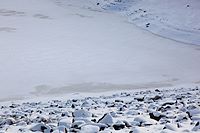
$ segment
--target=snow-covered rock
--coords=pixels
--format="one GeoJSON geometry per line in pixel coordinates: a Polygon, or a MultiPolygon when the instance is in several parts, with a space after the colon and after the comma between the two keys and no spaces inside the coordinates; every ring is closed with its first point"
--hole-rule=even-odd
{"type": "Polygon", "coordinates": [[[6,124],[7,125],[11,125],[16,123],[16,120],[13,118],[8,118],[6,119],[1,122],[0,121],[0,125],[5,125],[6,124]]]}
{"type": "Polygon", "coordinates": [[[192,131],[200,131],[200,122],[198,121],[192,129],[192,131]]]}
{"type": "Polygon", "coordinates": [[[77,120],[73,122],[72,125],[73,128],[79,128],[83,125],[87,123],[86,122],[82,120],[77,120]]]}
{"type": "Polygon", "coordinates": [[[51,131],[51,130],[50,126],[46,125],[42,123],[37,123],[39,124],[34,124],[30,129],[31,131],[36,132],[38,131],[46,133],[50,133],[51,131]]]}
{"type": "Polygon", "coordinates": [[[158,121],[162,118],[166,116],[163,115],[159,112],[156,111],[154,112],[149,113],[150,118],[155,120],[158,121]]]}
{"type": "Polygon", "coordinates": [[[78,110],[75,110],[73,113],[74,118],[75,117],[79,117],[83,118],[88,117],[92,117],[92,113],[86,110],[82,109],[78,110]]]}
{"type": "Polygon", "coordinates": [[[142,116],[138,116],[136,117],[135,117],[133,122],[132,123],[133,125],[142,126],[148,126],[156,124],[156,122],[155,121],[150,119],[150,118],[142,116]]]}
{"type": "Polygon", "coordinates": [[[58,122],[58,126],[63,126],[67,128],[70,128],[72,124],[72,123],[71,119],[64,118],[62,119],[58,122]]]}
{"type": "Polygon", "coordinates": [[[181,88],[182,89],[160,90],[160,95],[163,95],[162,99],[156,100],[149,104],[148,98],[144,98],[144,101],[133,100],[136,94],[146,95],[145,97],[156,95],[154,91],[149,91],[129,92],[131,95],[126,95],[127,93],[114,94],[110,96],[102,96],[78,98],[75,100],[52,100],[40,102],[26,102],[11,106],[9,105],[1,106],[0,115],[0,132],[28,132],[61,133],[71,132],[94,133],[99,132],[103,133],[120,132],[141,133],[145,133],[149,131],[164,133],[171,133],[176,132],[178,133],[187,132],[191,133],[200,131],[199,117],[200,115],[198,106],[200,102],[199,97],[199,89],[181,88]],[[92,101],[92,106],[84,107],[81,110],[83,103],[86,101],[92,101]],[[125,105],[126,111],[119,111],[119,107],[123,107],[125,105]],[[71,103],[76,103],[76,108],[71,108],[71,103]],[[181,100],[176,100],[178,95],[182,96],[181,100]],[[172,102],[174,98],[176,102],[172,102]],[[160,110],[161,107],[165,108],[160,110]],[[165,110],[169,106],[171,107],[165,110]],[[62,115],[64,113],[67,115],[62,115]]]}
{"type": "Polygon", "coordinates": [[[162,129],[167,129],[173,131],[177,131],[177,127],[173,124],[165,124],[164,128],[162,129]]]}
{"type": "Polygon", "coordinates": [[[90,125],[84,125],[86,126],[82,126],[81,129],[81,133],[98,133],[100,129],[98,126],[90,125]]]}
{"type": "Polygon", "coordinates": [[[112,125],[115,130],[120,130],[124,128],[125,128],[125,123],[122,121],[118,121],[112,125]]]}
{"type": "Polygon", "coordinates": [[[103,123],[104,124],[111,125],[115,122],[113,122],[113,118],[110,113],[107,113],[106,115],[105,113],[103,117],[99,119],[98,123],[103,123]]]}

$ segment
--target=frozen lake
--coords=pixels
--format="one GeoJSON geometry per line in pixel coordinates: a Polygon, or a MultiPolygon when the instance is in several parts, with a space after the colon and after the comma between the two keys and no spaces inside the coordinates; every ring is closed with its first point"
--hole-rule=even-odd
{"type": "Polygon", "coordinates": [[[73,6],[77,2],[64,4],[66,6],[59,6],[63,3],[56,3],[51,0],[36,1],[34,0],[0,0],[0,64],[0,95],[1,99],[16,96],[26,96],[30,94],[47,93],[64,93],[78,91],[98,91],[119,89],[163,87],[184,84],[200,84],[200,46],[190,45],[174,41],[157,36],[139,28],[128,22],[127,19],[119,15],[108,12],[95,10],[73,6]]]}

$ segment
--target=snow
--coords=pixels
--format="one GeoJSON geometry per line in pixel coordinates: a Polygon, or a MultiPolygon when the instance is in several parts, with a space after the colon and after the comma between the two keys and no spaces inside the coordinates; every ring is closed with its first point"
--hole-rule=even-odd
{"type": "MultiPolygon", "coordinates": [[[[71,0],[67,1],[63,0],[42,0],[44,1],[27,0],[0,0],[0,63],[0,91],[1,101],[21,99],[26,98],[32,95],[40,96],[52,94],[59,94],[79,92],[97,92],[114,90],[163,87],[186,84],[199,84],[199,70],[200,64],[199,59],[200,55],[199,50],[199,46],[192,45],[188,45],[161,37],[155,35],[132,24],[128,20],[124,15],[116,14],[109,9],[105,10],[102,8],[102,4],[110,4],[110,1],[97,1],[101,3],[99,6],[95,0],[90,0],[86,1],[80,0],[71,0]]],[[[195,23],[199,21],[188,16],[188,20],[194,20],[194,25],[198,27],[195,23]]],[[[194,11],[198,11],[195,6],[190,6],[194,11]]],[[[127,10],[131,12],[133,7],[126,7],[127,10]]],[[[130,5],[129,3],[124,3],[125,6],[130,5]]],[[[149,5],[150,0],[144,6],[149,5]]],[[[170,22],[175,23],[175,22],[170,19],[170,22]]],[[[147,8],[153,8],[153,5],[147,8]]],[[[131,0],[126,2],[132,2],[131,0]]]]}
{"type": "Polygon", "coordinates": [[[86,110],[82,109],[78,110],[76,110],[73,114],[74,117],[80,117],[84,118],[85,117],[91,117],[93,115],[91,113],[86,110]]]}
{"type": "Polygon", "coordinates": [[[124,15],[128,17],[129,21],[130,22],[135,24],[140,27],[152,32],[153,33],[160,36],[178,41],[185,43],[200,45],[200,25],[199,21],[200,21],[199,17],[200,9],[199,10],[200,2],[197,0],[173,0],[175,1],[167,0],[147,0],[149,1],[143,0],[123,0],[119,1],[113,0],[109,0],[105,2],[105,0],[101,0],[101,4],[102,8],[107,9],[105,10],[119,11],[124,15]]]}
{"type": "Polygon", "coordinates": [[[0,88],[0,132],[43,132],[47,133],[51,132],[55,133],[64,132],[102,132],[106,133],[115,132],[134,132],[138,133],[157,132],[167,133],[174,132],[180,133],[185,132],[197,133],[200,129],[199,123],[200,117],[199,99],[200,71],[200,51],[200,30],[200,20],[198,16],[200,12],[198,0],[173,0],[175,1],[165,0],[161,1],[157,0],[46,0],[39,1],[33,0],[0,0],[0,88]]]}
{"type": "Polygon", "coordinates": [[[63,126],[67,128],[70,128],[71,126],[71,122],[72,124],[71,120],[70,120],[66,118],[62,119],[61,119],[58,124],[58,126],[63,126]]]}
{"type": "Polygon", "coordinates": [[[144,133],[160,132],[165,133],[173,133],[171,132],[181,133],[185,132],[192,133],[196,133],[200,131],[199,122],[192,118],[200,113],[195,110],[199,110],[199,96],[200,90],[197,86],[196,88],[187,88],[165,89],[157,88],[160,90],[155,89],[151,89],[132,91],[123,91],[110,94],[102,94],[93,93],[97,96],[91,96],[91,94],[87,94],[86,96],[77,95],[76,97],[68,96],[63,99],[59,96],[52,99],[52,97],[48,97],[48,99],[35,99],[31,100],[29,99],[12,102],[5,102],[5,106],[2,102],[0,112],[1,116],[0,123],[0,132],[10,133],[17,132],[24,132],[28,133],[37,132],[53,133],[66,132],[86,132],[91,133],[95,132],[116,133],[127,133],[131,132],[144,133]],[[77,117],[73,115],[63,116],[62,113],[67,111],[69,115],[77,111],[77,108],[82,108],[81,105],[89,99],[94,103],[89,107],[82,107],[93,115],[85,121],[81,120],[82,119],[77,120],[77,117]],[[160,113],[163,117],[157,121],[150,117],[151,104],[155,104],[154,111],[160,113]],[[162,98],[157,100],[156,102],[148,100],[149,95],[155,96],[162,93],[162,98]],[[168,103],[168,98],[176,100],[176,103],[169,105],[167,109],[162,103],[168,103]],[[139,94],[145,97],[143,102],[133,98],[139,94]],[[131,114],[127,115],[125,114],[131,110],[139,111],[139,114],[131,114]],[[118,111],[118,105],[122,105],[127,109],[124,111],[118,111]],[[182,108],[190,109],[190,111],[194,110],[194,113],[188,114],[187,111],[182,108]],[[72,103],[77,104],[75,109],[71,107],[72,103]],[[115,117],[111,117],[111,111],[115,113],[115,117]],[[181,99],[176,97],[181,94],[181,99]],[[13,121],[11,122],[5,123],[5,121],[13,121]],[[160,108],[165,108],[161,111],[160,108]],[[121,102],[118,101],[119,98],[121,102]]]}
{"type": "Polygon", "coordinates": [[[108,125],[112,125],[113,123],[113,118],[110,113],[106,114],[98,121],[98,123],[102,123],[108,125]]]}
{"type": "Polygon", "coordinates": [[[83,126],[81,129],[82,131],[80,132],[85,133],[98,133],[99,131],[99,127],[98,126],[90,125],[85,125],[87,126],[83,126]]]}
{"type": "Polygon", "coordinates": [[[42,123],[38,123],[40,124],[35,124],[34,126],[29,129],[34,132],[39,131],[47,133],[50,132],[50,127],[42,123]]]}
{"type": "Polygon", "coordinates": [[[167,129],[171,130],[172,131],[177,131],[177,130],[174,124],[166,124],[164,128],[167,129]]]}

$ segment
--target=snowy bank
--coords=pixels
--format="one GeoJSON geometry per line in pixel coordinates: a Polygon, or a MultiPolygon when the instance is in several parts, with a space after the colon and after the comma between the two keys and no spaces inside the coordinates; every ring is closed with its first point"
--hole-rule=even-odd
{"type": "Polygon", "coordinates": [[[129,22],[134,24],[157,35],[170,39],[177,41],[183,42],[184,43],[191,44],[200,45],[200,17],[199,19],[200,10],[199,5],[200,7],[200,1],[196,0],[190,0],[192,1],[184,0],[161,0],[163,1],[157,0],[147,0],[149,1],[143,0],[99,0],[101,4],[100,5],[103,9],[121,13],[125,16],[128,17],[129,22]]]}
{"type": "Polygon", "coordinates": [[[156,89],[131,91],[116,93],[115,92],[102,94],[97,94],[94,96],[89,93],[85,96],[80,97],[79,95],[70,97],[69,95],[62,98],[55,98],[49,97],[45,99],[36,99],[11,102],[1,103],[0,118],[0,132],[9,133],[18,132],[33,133],[31,132],[58,133],[74,132],[89,133],[109,133],[113,132],[134,133],[151,133],[155,132],[164,133],[181,133],[185,132],[192,133],[196,133],[200,131],[199,123],[200,119],[199,97],[200,89],[196,87],[194,88],[185,88],[163,89],[156,89]]]}

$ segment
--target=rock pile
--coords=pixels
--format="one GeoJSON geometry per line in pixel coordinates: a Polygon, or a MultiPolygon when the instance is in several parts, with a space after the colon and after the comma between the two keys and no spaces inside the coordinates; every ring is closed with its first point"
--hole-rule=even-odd
{"type": "Polygon", "coordinates": [[[119,131],[123,132],[136,133],[169,132],[200,132],[200,91],[198,87],[194,88],[195,89],[187,88],[165,90],[161,89],[151,90],[145,90],[138,92],[123,92],[118,94],[114,94],[110,96],[88,97],[81,99],[51,100],[47,102],[25,102],[21,104],[13,104],[5,106],[0,106],[0,132],[25,132],[32,133],[30,132],[57,133],[77,132],[86,133],[109,133],[119,131]]]}

